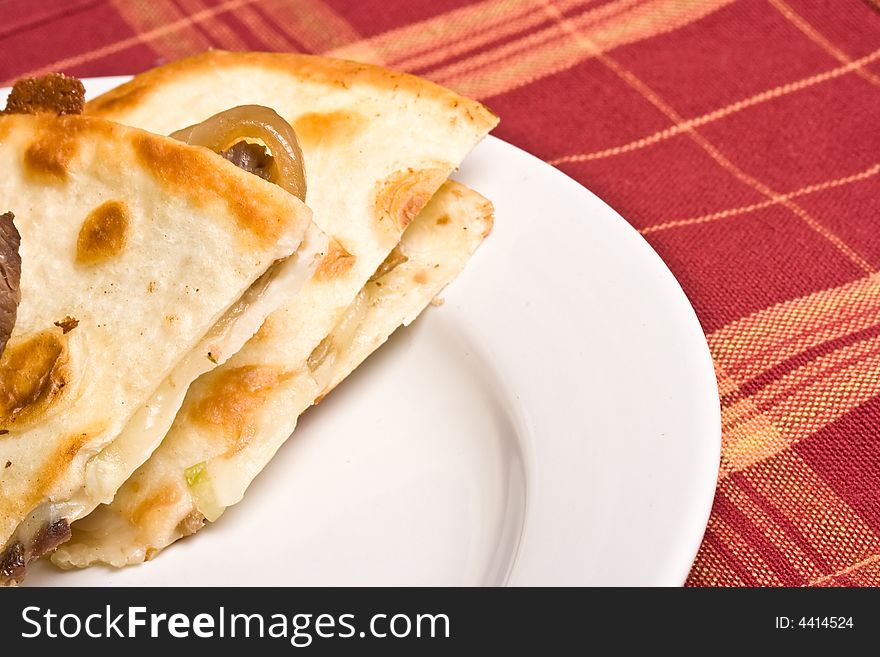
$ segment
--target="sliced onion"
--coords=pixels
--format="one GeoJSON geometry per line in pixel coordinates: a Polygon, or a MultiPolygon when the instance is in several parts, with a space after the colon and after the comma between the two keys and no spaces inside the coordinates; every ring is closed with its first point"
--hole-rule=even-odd
{"type": "Polygon", "coordinates": [[[335,367],[340,357],[350,349],[353,343],[360,325],[369,307],[368,294],[366,289],[362,289],[347,309],[338,323],[331,333],[323,339],[310,355],[307,361],[308,367],[318,385],[319,391],[323,393],[331,382],[335,373],[335,367]]]}
{"type": "Polygon", "coordinates": [[[368,282],[374,282],[384,277],[400,265],[408,261],[408,259],[398,243],[369,279],[368,282]]]}
{"type": "Polygon", "coordinates": [[[270,108],[258,105],[242,105],[219,113],[198,124],[173,132],[171,137],[187,143],[206,147],[220,154],[241,140],[258,139],[268,148],[273,158],[270,181],[276,184],[304,201],[306,194],[306,180],[302,152],[293,128],[283,118],[270,108]]]}

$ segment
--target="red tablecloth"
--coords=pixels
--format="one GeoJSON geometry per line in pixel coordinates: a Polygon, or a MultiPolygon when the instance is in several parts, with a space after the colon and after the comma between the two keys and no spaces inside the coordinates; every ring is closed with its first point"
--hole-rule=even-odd
{"type": "Polygon", "coordinates": [[[880,585],[880,174],[880,11],[875,0],[461,0],[355,2],[331,0],[0,0],[0,77],[6,85],[19,76],[59,70],[82,76],[132,73],[205,49],[305,51],[360,59],[414,72],[484,101],[503,118],[496,134],[556,165],[598,194],[639,229],[670,266],[697,310],[714,357],[722,399],[724,436],[719,485],[709,526],[688,583],[695,585],[880,585]]]}

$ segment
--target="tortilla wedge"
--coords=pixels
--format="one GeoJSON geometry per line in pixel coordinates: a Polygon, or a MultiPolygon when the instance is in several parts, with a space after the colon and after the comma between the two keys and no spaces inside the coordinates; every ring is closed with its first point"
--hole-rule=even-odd
{"type": "Polygon", "coordinates": [[[0,115],[0,206],[13,212],[21,240],[21,299],[11,337],[0,360],[0,583],[20,581],[29,562],[69,537],[69,524],[106,501],[158,445],[172,421],[191,381],[233,353],[257,330],[267,314],[277,306],[279,284],[288,295],[309,276],[314,259],[323,255],[325,237],[310,224],[311,212],[299,200],[279,188],[241,170],[210,151],[90,116],[0,115]]]}
{"type": "MultiPolygon", "coordinates": [[[[217,473],[198,467],[218,452],[274,451],[275,433],[284,441],[293,429],[297,414],[287,413],[288,423],[271,427],[272,435],[247,420],[273,408],[285,408],[305,393],[296,386],[317,386],[316,398],[331,383],[327,365],[311,383],[291,374],[300,371],[347,312],[349,305],[400,239],[403,231],[477,142],[497,123],[497,118],[482,105],[422,79],[368,65],[313,56],[212,51],[149,71],[86,105],[86,112],[167,134],[233,106],[251,104],[270,106],[295,127],[305,158],[309,186],[308,201],[315,214],[315,222],[332,240],[326,256],[299,295],[270,316],[263,330],[214,379],[224,391],[203,404],[205,422],[174,443],[190,479],[213,482],[202,497],[204,512],[186,517],[183,530],[189,534],[204,517],[216,518],[227,505],[237,502],[261,466],[251,465],[236,473],[225,470],[232,480],[222,486],[221,460],[214,461],[217,473]],[[202,444],[201,436],[220,436],[226,446],[221,449],[213,437],[202,444]]],[[[189,403],[198,404],[198,397],[208,393],[208,381],[198,381],[191,390],[189,403]]],[[[56,563],[70,563],[66,552],[57,554],[56,563]]],[[[325,352],[323,361],[331,363],[338,355],[325,352]]],[[[141,511],[150,515],[150,504],[141,511]]]]}
{"type": "Polygon", "coordinates": [[[492,227],[492,204],[478,194],[457,183],[447,182],[406,231],[399,246],[364,287],[328,338],[338,346],[338,357],[321,382],[306,362],[292,370],[286,356],[275,348],[276,323],[273,315],[246,349],[224,367],[196,381],[169,434],[150,460],[122,487],[111,505],[104,505],[73,527],[73,539],[53,553],[53,563],[62,567],[83,567],[98,562],[120,567],[148,560],[173,542],[201,528],[206,516],[240,500],[245,490],[295,428],[297,417],[345,378],[401,325],[408,325],[461,270],[492,227]],[[233,437],[248,433],[254,438],[241,443],[233,437]],[[263,383],[274,385],[271,390],[261,387],[263,383]]]}

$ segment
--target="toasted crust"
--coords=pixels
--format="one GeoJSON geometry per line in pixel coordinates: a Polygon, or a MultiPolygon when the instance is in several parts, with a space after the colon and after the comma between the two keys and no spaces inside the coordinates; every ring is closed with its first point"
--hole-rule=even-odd
{"type": "Polygon", "coordinates": [[[233,305],[237,312],[217,335],[236,350],[274,306],[262,305],[252,317],[238,302],[273,263],[294,253],[310,228],[311,211],[291,194],[240,169],[211,151],[96,117],[8,114],[0,116],[0,205],[13,211],[22,242],[21,299],[13,332],[0,360],[0,557],[38,523],[54,522],[56,511],[71,523],[109,497],[155,447],[174,415],[173,394],[165,394],[158,423],[138,432],[125,453],[112,451],[118,440],[149,406],[156,390],[172,377],[181,390],[205,369],[191,354],[233,305]]]}
{"type": "Polygon", "coordinates": [[[17,342],[4,352],[0,362],[0,427],[6,430],[27,427],[54,410],[71,392],[73,373],[64,329],[51,328],[37,333],[17,342]]]}
{"type": "Polygon", "coordinates": [[[354,111],[342,111],[338,110],[330,112],[309,112],[302,115],[294,121],[293,126],[298,138],[303,145],[312,145],[322,142],[334,141],[340,143],[350,141],[367,125],[368,119],[364,116],[354,111]]]}
{"type": "Polygon", "coordinates": [[[378,183],[374,212],[376,220],[380,226],[385,222],[390,221],[398,231],[403,231],[422,210],[446,178],[447,172],[441,169],[427,169],[415,170],[409,169],[402,171],[398,171],[378,183]]]}
{"type": "Polygon", "coordinates": [[[325,255],[313,276],[317,280],[330,280],[342,276],[352,268],[357,258],[350,253],[340,244],[336,240],[332,240],[325,255]]]}
{"type": "Polygon", "coordinates": [[[180,148],[180,142],[142,132],[134,137],[133,142],[139,160],[169,192],[188,196],[197,205],[204,205],[209,199],[221,196],[226,199],[231,213],[244,233],[264,246],[277,241],[284,230],[288,203],[286,199],[287,193],[279,187],[243,171],[223,158],[204,148],[196,147],[180,148]],[[259,194],[254,191],[260,188],[267,193],[259,194]]]}
{"type": "Polygon", "coordinates": [[[0,516],[7,516],[17,517],[24,511],[31,511],[36,507],[52,488],[58,480],[64,476],[82,448],[103,430],[103,426],[94,431],[77,432],[59,439],[55,448],[43,461],[42,468],[34,479],[35,485],[27,491],[27,495],[23,498],[6,498],[0,497],[0,516]]]}
{"type": "Polygon", "coordinates": [[[89,265],[103,262],[121,253],[127,241],[130,224],[130,212],[124,202],[116,200],[111,200],[103,203],[90,212],[86,218],[80,230],[77,243],[76,263],[89,265]]]}
{"type": "MultiPolygon", "coordinates": [[[[99,532],[83,527],[71,548],[60,547],[52,559],[67,566],[107,559],[116,566],[141,561],[202,524],[198,512],[210,516],[240,499],[252,479],[294,428],[297,416],[321,394],[339,365],[339,345],[357,344],[364,356],[386,336],[372,333],[351,339],[365,313],[380,312],[390,323],[409,322],[416,307],[385,307],[392,298],[428,304],[455,269],[460,268],[486,229],[482,221],[463,225],[456,217],[472,219],[473,201],[462,202],[454,184],[441,200],[449,218],[444,232],[451,240],[454,263],[428,256],[407,261],[367,285],[405,232],[425,235],[415,218],[476,143],[498,122],[482,105],[424,80],[366,65],[301,55],[214,53],[201,55],[142,74],[132,82],[92,102],[86,111],[166,135],[238,104],[269,105],[298,131],[308,178],[308,200],[320,228],[346,250],[331,249],[301,293],[269,317],[258,334],[225,364],[194,383],[165,440],[110,504],[88,521],[99,532]],[[171,478],[178,483],[182,502],[151,512],[149,521],[136,525],[119,519],[171,478]],[[204,468],[211,495],[193,489],[184,472],[196,464],[204,468]],[[312,358],[326,344],[325,358],[312,358]]],[[[425,220],[432,229],[439,215],[431,214],[425,220]]]]}
{"type": "Polygon", "coordinates": [[[149,496],[143,500],[135,507],[129,511],[129,520],[134,524],[144,524],[148,519],[149,515],[155,511],[172,505],[179,501],[180,497],[180,492],[174,482],[168,482],[160,486],[149,496]]]}
{"type": "MultiPolygon", "coordinates": [[[[117,566],[148,560],[173,541],[196,532],[205,524],[182,470],[203,458],[209,473],[213,463],[231,460],[237,473],[253,467],[254,458],[263,466],[278,444],[268,450],[261,432],[297,415],[331,391],[399,326],[413,320],[461,269],[492,226],[493,204],[476,192],[454,182],[447,182],[406,232],[400,246],[363,289],[368,298],[367,309],[325,390],[304,382],[311,377],[305,372],[282,371],[277,365],[255,364],[219,370],[196,384],[197,391],[177,419],[199,435],[196,446],[163,444],[151,460],[122,487],[111,505],[98,509],[90,521],[97,531],[75,525],[73,543],[61,546],[52,560],[63,567],[82,566],[101,561],[117,566]],[[177,485],[177,495],[169,489],[169,485],[177,485]],[[249,452],[259,444],[263,449],[249,452]]],[[[280,353],[281,332],[270,317],[262,330],[260,340],[272,353],[280,353]]],[[[291,427],[284,426],[275,439],[282,442],[291,427]]],[[[333,331],[326,341],[331,342],[339,336],[333,331]]]]}
{"type": "Polygon", "coordinates": [[[32,130],[33,137],[25,150],[23,160],[24,171],[32,177],[41,178],[41,182],[58,182],[67,180],[71,163],[78,151],[84,137],[102,136],[114,139],[114,125],[89,119],[85,120],[76,115],[70,117],[58,118],[45,116],[19,115],[2,118],[3,123],[12,126],[24,124],[23,128],[32,130]]]}
{"type": "Polygon", "coordinates": [[[0,135],[14,130],[33,135],[25,147],[22,164],[25,172],[43,183],[61,184],[69,180],[85,144],[99,149],[100,154],[108,159],[106,166],[111,168],[134,153],[132,165],[146,170],[169,194],[186,196],[197,205],[202,206],[211,200],[225,198],[229,212],[217,213],[218,217],[233,217],[245,241],[264,247],[277,241],[285,229],[289,213],[290,202],[285,191],[270,183],[258,179],[207,149],[187,145],[173,139],[121,125],[94,116],[0,115],[0,135]]]}
{"type": "Polygon", "coordinates": [[[382,90],[401,90],[413,93],[424,99],[432,99],[447,104],[452,112],[462,121],[473,123],[477,128],[488,131],[498,123],[498,117],[482,104],[422,78],[367,64],[312,55],[253,52],[243,53],[213,50],[167,64],[141,74],[131,81],[86,104],[86,112],[96,115],[122,112],[143,102],[157,87],[177,79],[182,79],[202,69],[253,67],[276,69],[295,73],[297,77],[325,84],[336,85],[347,89],[357,85],[366,85],[382,90]]]}
{"type": "Polygon", "coordinates": [[[198,403],[191,408],[189,416],[193,421],[214,433],[226,443],[227,454],[233,454],[240,451],[255,434],[257,429],[256,422],[263,405],[273,389],[289,375],[282,368],[271,366],[257,366],[252,365],[223,370],[211,383],[207,391],[198,403]]]}

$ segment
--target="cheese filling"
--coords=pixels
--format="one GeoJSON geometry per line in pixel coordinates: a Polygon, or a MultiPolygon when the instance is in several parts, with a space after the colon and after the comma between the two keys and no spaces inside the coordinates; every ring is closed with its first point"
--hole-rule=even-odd
{"type": "Polygon", "coordinates": [[[31,545],[43,528],[61,519],[71,523],[91,512],[98,504],[111,502],[116,491],[160,443],[170,428],[191,383],[200,376],[221,364],[237,352],[258,330],[267,316],[300,288],[311,275],[327,248],[327,237],[314,225],[310,225],[296,253],[273,264],[221,318],[202,339],[198,345],[184,357],[153,393],[149,400],[134,414],[114,441],[85,463],[85,486],[67,500],[43,504],[32,512],[17,528],[8,544],[31,545]]]}

